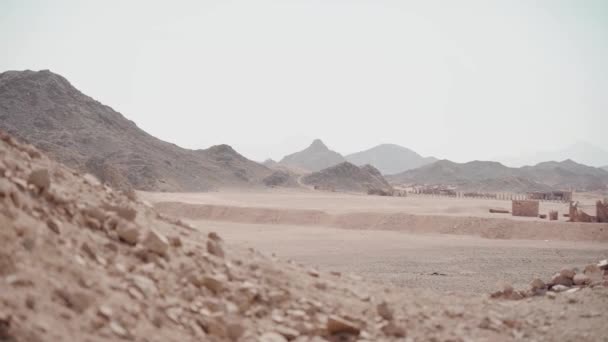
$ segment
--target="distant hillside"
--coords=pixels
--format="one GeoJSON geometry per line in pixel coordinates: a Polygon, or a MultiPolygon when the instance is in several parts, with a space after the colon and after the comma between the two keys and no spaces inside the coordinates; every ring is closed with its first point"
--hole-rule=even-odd
{"type": "Polygon", "coordinates": [[[128,185],[140,190],[187,191],[203,191],[221,187],[237,187],[261,185],[262,179],[273,172],[269,169],[240,155],[228,145],[218,145],[205,150],[188,150],[160,140],[148,134],[114,110],[81,93],[64,78],[49,71],[10,71],[0,74],[0,128],[15,136],[31,143],[67,165],[96,175],[103,180],[118,186],[128,185]]]}
{"type": "Polygon", "coordinates": [[[348,162],[344,162],[339,164],[308,175],[302,178],[302,182],[307,185],[316,186],[327,189],[333,189],[341,191],[366,192],[369,190],[380,190],[389,191],[393,188],[391,186],[377,169],[370,165],[360,167],[348,162]]]}
{"type": "Polygon", "coordinates": [[[344,158],[355,165],[362,165],[369,164],[374,166],[384,175],[394,174],[423,166],[438,161],[433,157],[423,157],[417,153],[407,148],[393,144],[381,144],[370,149],[348,155],[344,158]]]}
{"type": "Polygon", "coordinates": [[[495,158],[510,166],[517,167],[535,165],[541,162],[551,160],[565,160],[570,159],[578,163],[597,167],[608,164],[608,150],[589,143],[581,141],[561,149],[546,151],[536,151],[532,154],[528,155],[522,155],[515,157],[511,157],[495,158]]]}
{"type": "Polygon", "coordinates": [[[474,161],[466,163],[457,163],[446,160],[441,160],[432,164],[387,177],[392,184],[435,184],[452,185],[464,190],[483,191],[513,191],[517,192],[538,191],[553,189],[597,190],[604,189],[608,186],[608,171],[579,164],[569,160],[561,162],[547,162],[528,167],[516,168],[507,167],[497,162],[483,161],[474,161]]]}
{"type": "Polygon", "coordinates": [[[601,169],[608,171],[608,165],[601,167],[601,169]]]}
{"type": "Polygon", "coordinates": [[[338,153],[331,150],[320,140],[316,138],[309,147],[301,151],[286,156],[278,163],[280,164],[297,169],[313,172],[318,171],[345,161],[344,157],[338,153]]]}

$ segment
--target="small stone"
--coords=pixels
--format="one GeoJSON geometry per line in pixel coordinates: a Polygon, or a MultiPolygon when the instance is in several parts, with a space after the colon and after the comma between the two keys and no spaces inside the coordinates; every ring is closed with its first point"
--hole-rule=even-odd
{"type": "Polygon", "coordinates": [[[146,276],[140,275],[135,274],[130,276],[131,281],[136,288],[143,293],[145,297],[149,298],[157,292],[157,288],[155,282],[146,276]]]}
{"type": "Polygon", "coordinates": [[[169,247],[169,243],[166,237],[160,233],[152,229],[146,234],[146,236],[141,243],[147,250],[155,253],[161,255],[165,255],[169,247]]]}
{"type": "Polygon", "coordinates": [[[260,342],[285,342],[289,341],[286,338],[279,334],[275,332],[266,332],[257,340],[260,342]]]}
{"type": "Polygon", "coordinates": [[[92,259],[96,259],[96,255],[92,248],[91,249],[90,245],[85,242],[83,242],[81,246],[81,249],[86,255],[92,259]]]}
{"type": "Polygon", "coordinates": [[[556,273],[552,278],[551,283],[554,285],[562,285],[568,287],[572,286],[573,284],[572,279],[564,276],[560,273],[556,273]]]}
{"type": "Polygon", "coordinates": [[[49,173],[47,169],[39,169],[30,173],[26,182],[33,185],[38,188],[41,193],[46,191],[50,188],[51,182],[49,173]]]}
{"type": "Polygon", "coordinates": [[[570,294],[580,291],[580,288],[572,288],[567,290],[563,293],[570,294]]]}
{"type": "Polygon", "coordinates": [[[202,284],[213,292],[216,293],[220,293],[224,288],[224,283],[220,277],[208,276],[209,275],[205,276],[204,276],[202,280],[202,284]]]}
{"type": "Polygon", "coordinates": [[[545,284],[541,279],[537,278],[533,280],[532,280],[530,284],[530,287],[533,291],[540,290],[544,289],[546,285],[545,284]]]}
{"type": "Polygon", "coordinates": [[[113,309],[112,311],[111,307],[105,305],[101,305],[98,309],[98,314],[108,319],[110,319],[111,318],[113,314],[113,309]]]}
{"type": "Polygon", "coordinates": [[[547,292],[546,295],[549,299],[555,299],[556,297],[556,293],[554,292],[547,292]]]}
{"type": "Polygon", "coordinates": [[[54,218],[51,218],[47,220],[47,226],[50,230],[59,235],[60,233],[61,235],[61,229],[62,225],[61,224],[58,220],[54,218]]]}
{"type": "Polygon", "coordinates": [[[92,298],[86,294],[82,292],[78,291],[70,291],[63,289],[58,289],[54,291],[56,295],[63,300],[67,307],[73,310],[78,313],[82,313],[89,307],[92,302],[92,298]]]}
{"type": "Polygon", "coordinates": [[[121,221],[117,227],[116,231],[120,239],[125,242],[131,245],[135,245],[138,241],[139,237],[139,231],[138,227],[131,223],[121,221]]]}
{"type": "Polygon", "coordinates": [[[384,334],[388,336],[400,337],[402,338],[406,336],[406,329],[401,326],[396,325],[394,322],[388,322],[388,323],[384,325],[381,329],[384,334]]]}
{"type": "Polygon", "coordinates": [[[576,274],[574,270],[570,268],[565,268],[560,271],[560,275],[567,278],[572,279],[575,275],[576,274]]]}
{"type": "Polygon", "coordinates": [[[175,235],[171,236],[169,236],[168,241],[169,239],[169,244],[174,247],[180,247],[182,246],[182,242],[180,237],[175,235]]]}
{"type": "Polygon", "coordinates": [[[334,276],[339,277],[341,276],[341,272],[337,271],[330,271],[330,274],[334,276]]]}
{"type": "Polygon", "coordinates": [[[218,241],[213,239],[207,241],[207,251],[211,254],[222,258],[224,257],[224,253],[223,249],[218,241]]]}
{"type": "Polygon", "coordinates": [[[11,337],[10,331],[12,319],[12,316],[9,314],[4,312],[0,312],[0,339],[5,340],[5,339],[9,341],[14,339],[12,335],[11,337]]]}
{"type": "Polygon", "coordinates": [[[294,329],[284,326],[277,326],[278,327],[275,327],[276,332],[277,332],[288,340],[292,340],[298,337],[300,334],[298,330],[294,329]]]}
{"type": "Polygon", "coordinates": [[[567,290],[570,288],[567,286],[563,286],[565,285],[557,284],[559,285],[555,285],[552,287],[552,291],[557,292],[562,292],[567,290]]]}
{"type": "Polygon", "coordinates": [[[360,331],[356,324],[347,320],[341,318],[337,316],[331,316],[327,319],[326,328],[329,334],[336,334],[343,333],[348,334],[359,335],[360,331]]]}
{"type": "Polygon", "coordinates": [[[129,335],[127,330],[119,323],[115,321],[111,321],[109,325],[110,330],[119,337],[123,338],[127,338],[129,335]]]}
{"type": "Polygon", "coordinates": [[[228,337],[233,341],[237,341],[243,335],[245,331],[245,327],[241,324],[236,322],[232,322],[227,324],[226,329],[228,337]]]}
{"type": "Polygon", "coordinates": [[[98,178],[91,174],[87,173],[83,175],[83,177],[84,181],[89,184],[96,187],[101,186],[101,182],[98,179],[98,178]]]}
{"type": "Polygon", "coordinates": [[[383,301],[383,302],[377,305],[376,310],[377,308],[377,313],[384,319],[390,322],[393,318],[393,314],[394,315],[393,311],[389,306],[387,302],[383,301]]]}
{"type": "Polygon", "coordinates": [[[590,284],[591,280],[590,277],[584,274],[576,274],[573,278],[573,283],[576,285],[586,285],[590,284]]]}
{"type": "Polygon", "coordinates": [[[597,265],[601,270],[608,270],[608,259],[604,259],[604,260],[599,261],[597,265]]]}
{"type": "Polygon", "coordinates": [[[208,238],[214,241],[221,242],[222,240],[220,236],[215,232],[212,232],[208,233],[208,238]]]}
{"type": "Polygon", "coordinates": [[[36,302],[34,297],[30,294],[29,293],[26,297],[25,302],[27,308],[31,310],[34,310],[36,305],[36,302]]]}
{"type": "Polygon", "coordinates": [[[313,269],[309,269],[307,272],[310,276],[318,278],[320,274],[319,273],[317,270],[313,269]]]}

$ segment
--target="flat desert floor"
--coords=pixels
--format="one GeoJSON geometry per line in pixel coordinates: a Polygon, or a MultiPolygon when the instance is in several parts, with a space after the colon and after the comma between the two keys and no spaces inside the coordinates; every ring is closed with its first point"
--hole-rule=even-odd
{"type": "MultiPolygon", "coordinates": [[[[203,193],[140,193],[141,197],[155,205],[160,211],[187,221],[204,231],[217,231],[230,243],[254,248],[282,259],[289,259],[318,269],[357,273],[373,281],[391,283],[412,288],[423,288],[446,292],[477,294],[496,290],[504,281],[522,289],[534,278],[548,279],[555,271],[567,266],[580,267],[608,257],[608,224],[567,223],[562,216],[560,222],[551,222],[535,218],[515,218],[509,215],[488,213],[489,208],[510,209],[510,202],[501,200],[459,199],[421,196],[399,197],[382,197],[352,194],[315,192],[303,190],[273,190],[269,191],[227,191],[203,193]]],[[[567,203],[541,203],[541,212],[552,210],[567,212],[567,203]]]]}

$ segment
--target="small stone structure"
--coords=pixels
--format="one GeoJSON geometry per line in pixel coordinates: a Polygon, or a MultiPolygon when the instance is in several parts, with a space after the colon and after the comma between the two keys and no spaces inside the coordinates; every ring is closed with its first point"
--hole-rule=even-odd
{"type": "Polygon", "coordinates": [[[534,217],[538,217],[539,213],[539,201],[521,200],[512,200],[512,215],[515,216],[534,217]]]}
{"type": "Polygon", "coordinates": [[[583,209],[578,208],[578,202],[575,202],[571,201],[570,204],[569,208],[569,212],[570,222],[597,222],[597,218],[593,216],[589,215],[582,210],[583,209]]]}
{"type": "Polygon", "coordinates": [[[527,192],[527,198],[531,200],[554,201],[559,201],[566,202],[571,201],[572,197],[572,191],[550,191],[546,192],[527,192]]]}
{"type": "Polygon", "coordinates": [[[596,203],[596,212],[597,222],[608,222],[608,200],[605,199],[603,202],[599,200],[596,203]]]}
{"type": "Polygon", "coordinates": [[[549,220],[558,220],[559,214],[558,216],[558,211],[553,210],[549,212],[549,220]]]}

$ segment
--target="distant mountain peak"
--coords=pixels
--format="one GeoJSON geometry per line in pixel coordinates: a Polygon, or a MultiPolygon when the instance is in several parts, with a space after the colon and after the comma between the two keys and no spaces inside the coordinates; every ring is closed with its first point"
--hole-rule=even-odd
{"type": "Polygon", "coordinates": [[[435,162],[437,159],[430,157],[426,158],[408,148],[395,144],[383,143],[361,152],[353,153],[346,156],[346,159],[355,164],[361,166],[367,164],[373,165],[377,169],[384,175],[393,174],[416,168],[435,162]]]}
{"type": "Polygon", "coordinates": [[[293,153],[282,158],[279,164],[299,169],[305,171],[317,171],[340,163],[345,161],[344,157],[338,153],[329,149],[320,139],[315,139],[310,146],[303,150],[293,153]]]}
{"type": "Polygon", "coordinates": [[[329,150],[329,148],[325,145],[321,139],[314,139],[309,148],[316,150],[329,150]]]}

